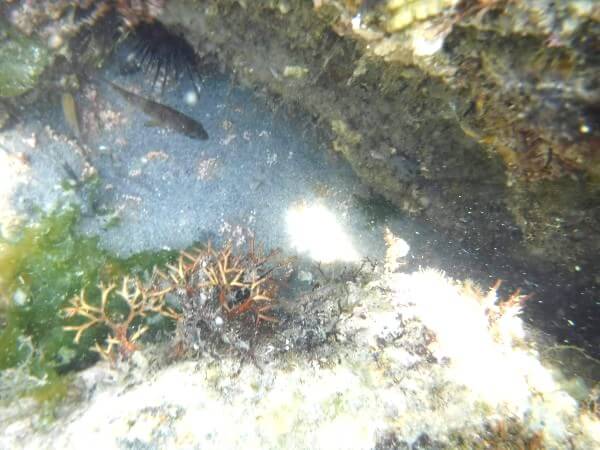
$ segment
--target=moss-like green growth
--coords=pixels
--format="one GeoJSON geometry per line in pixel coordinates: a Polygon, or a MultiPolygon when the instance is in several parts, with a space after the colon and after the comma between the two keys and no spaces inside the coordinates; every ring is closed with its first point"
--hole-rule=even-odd
{"type": "MultiPolygon", "coordinates": [[[[62,330],[65,323],[61,310],[70,298],[76,294],[85,286],[95,286],[102,280],[107,280],[145,271],[158,264],[162,264],[172,256],[169,252],[144,253],[125,259],[117,259],[100,248],[96,239],[83,236],[76,232],[76,225],[80,216],[79,209],[68,208],[44,218],[37,225],[26,227],[15,242],[0,241],[0,370],[10,369],[38,379],[46,379],[47,383],[38,389],[41,400],[66,392],[59,387],[64,383],[58,375],[72,369],[84,366],[98,356],[89,350],[97,335],[90,333],[78,345],[73,342],[73,333],[62,330]]],[[[27,393],[37,394],[28,389],[27,393]]]]}
{"type": "Polygon", "coordinates": [[[70,383],[71,381],[69,377],[61,377],[57,375],[53,375],[48,381],[48,383],[42,386],[37,388],[32,391],[32,397],[41,402],[53,404],[58,402],[69,394],[70,383]]]}
{"type": "Polygon", "coordinates": [[[13,97],[23,94],[35,86],[39,78],[52,59],[47,48],[32,38],[26,37],[14,30],[4,21],[0,19],[0,97],[13,97]]]}

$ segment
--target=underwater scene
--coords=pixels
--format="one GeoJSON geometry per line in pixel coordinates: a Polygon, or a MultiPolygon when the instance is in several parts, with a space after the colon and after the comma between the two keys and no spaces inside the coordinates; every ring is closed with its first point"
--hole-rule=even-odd
{"type": "Polygon", "coordinates": [[[591,0],[0,0],[0,449],[492,449],[600,449],[600,2],[591,0]]]}

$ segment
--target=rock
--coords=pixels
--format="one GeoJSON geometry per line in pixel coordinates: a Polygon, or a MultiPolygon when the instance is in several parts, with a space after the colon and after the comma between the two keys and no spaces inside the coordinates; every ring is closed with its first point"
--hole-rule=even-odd
{"type": "Polygon", "coordinates": [[[42,73],[53,60],[45,46],[34,38],[23,36],[0,17],[0,97],[14,97],[23,94],[36,86],[42,73]]]}
{"type": "MultiPolygon", "coordinates": [[[[405,274],[387,274],[368,286],[355,285],[351,289],[362,296],[361,307],[342,314],[334,332],[346,334],[345,341],[320,341],[311,348],[304,347],[271,354],[261,368],[235,352],[165,365],[165,361],[144,365],[152,359],[139,355],[136,363],[111,368],[105,362],[80,373],[74,383],[82,394],[59,409],[51,426],[44,426],[44,413],[35,402],[21,402],[22,413],[10,416],[11,406],[0,406],[3,427],[0,444],[4,448],[79,448],[93,442],[106,448],[311,448],[315,449],[404,448],[418,449],[485,448],[487,444],[523,446],[538,438],[549,448],[595,448],[598,444],[598,419],[577,409],[575,400],[552,378],[551,371],[541,366],[536,352],[500,338],[487,327],[487,309],[497,300],[493,292],[481,297],[432,270],[405,274]],[[467,348],[461,348],[455,336],[464,336],[467,348]],[[455,305],[458,315],[452,316],[447,305],[455,305]]],[[[317,305],[325,300],[317,297],[311,299],[317,305]]]]}

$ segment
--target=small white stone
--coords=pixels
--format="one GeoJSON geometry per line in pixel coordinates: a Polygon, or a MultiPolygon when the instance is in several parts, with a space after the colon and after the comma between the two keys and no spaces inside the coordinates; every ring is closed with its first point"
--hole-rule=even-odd
{"type": "Polygon", "coordinates": [[[204,305],[206,303],[207,299],[207,295],[205,293],[201,293],[199,297],[200,301],[200,305],[204,305]]]}
{"type": "Polygon", "coordinates": [[[61,35],[59,34],[53,34],[48,40],[48,46],[52,49],[57,49],[63,45],[64,41],[61,35]]]}
{"type": "Polygon", "coordinates": [[[313,277],[312,272],[300,270],[298,274],[298,280],[300,281],[309,283],[313,281],[313,277]]]}
{"type": "Polygon", "coordinates": [[[22,290],[18,289],[14,292],[13,297],[13,301],[15,305],[20,306],[24,306],[28,301],[28,297],[26,293],[22,290]]]}
{"type": "Polygon", "coordinates": [[[222,318],[219,316],[218,315],[215,319],[215,324],[218,326],[222,326],[224,322],[222,318]]]}

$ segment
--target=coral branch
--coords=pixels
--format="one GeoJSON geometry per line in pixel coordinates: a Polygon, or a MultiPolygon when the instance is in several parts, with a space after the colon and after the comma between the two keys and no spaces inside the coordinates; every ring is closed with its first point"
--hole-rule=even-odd
{"type": "Polygon", "coordinates": [[[229,318],[240,316],[250,311],[254,313],[257,324],[260,320],[275,321],[277,320],[261,313],[271,308],[262,306],[260,302],[269,302],[273,301],[274,288],[269,271],[259,274],[260,267],[264,265],[274,253],[264,256],[256,252],[255,241],[251,240],[248,246],[248,252],[244,255],[232,255],[233,247],[230,242],[219,252],[214,251],[210,245],[207,251],[207,260],[203,268],[207,281],[200,283],[199,287],[214,288],[218,291],[218,299],[221,306],[227,313],[229,318]]]}
{"type": "Polygon", "coordinates": [[[165,296],[171,289],[154,290],[145,287],[139,279],[125,276],[118,291],[115,283],[106,284],[101,283],[97,286],[100,291],[100,306],[94,306],[88,302],[85,288],[70,300],[70,305],[64,309],[67,318],[78,316],[84,318],[84,322],[78,325],[69,325],[64,327],[65,330],[76,331],[74,342],[79,343],[82,335],[91,328],[98,325],[103,325],[110,330],[104,346],[96,342],[93,349],[107,359],[115,359],[114,349],[117,348],[121,357],[126,358],[138,348],[137,341],[147,330],[148,326],[140,326],[136,332],[132,330],[134,321],[138,318],[145,318],[149,315],[158,314],[173,319],[178,319],[178,313],[166,304],[165,296]],[[110,311],[110,304],[115,298],[119,298],[127,307],[128,311],[125,317],[117,318],[110,311]]]}

